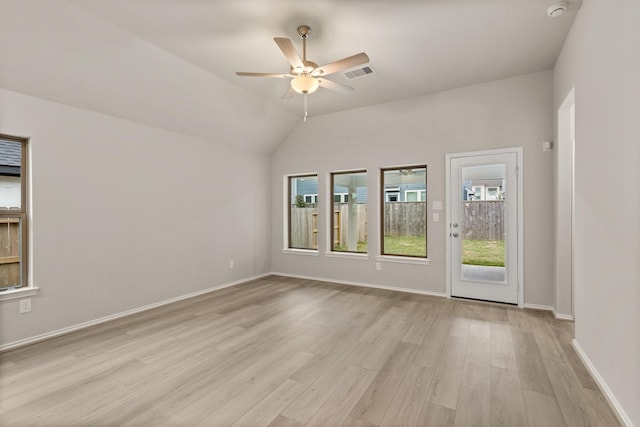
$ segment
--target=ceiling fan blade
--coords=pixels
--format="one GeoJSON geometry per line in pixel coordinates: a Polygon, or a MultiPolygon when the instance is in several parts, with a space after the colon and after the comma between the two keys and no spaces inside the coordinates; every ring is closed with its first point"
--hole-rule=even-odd
{"type": "Polygon", "coordinates": [[[267,73],[245,72],[236,72],[236,75],[240,76],[255,77],[260,77],[281,78],[288,78],[295,77],[295,76],[288,73],[267,73]]]}
{"type": "Polygon", "coordinates": [[[296,94],[295,90],[290,86],[289,86],[288,90],[282,95],[282,99],[289,99],[295,96],[296,94]]]}
{"type": "Polygon", "coordinates": [[[345,94],[350,92],[354,90],[354,88],[323,78],[316,78],[320,83],[320,87],[323,88],[328,89],[345,94]]]}
{"type": "Polygon", "coordinates": [[[321,66],[312,71],[312,75],[317,76],[324,76],[340,71],[356,67],[365,64],[369,62],[369,58],[366,53],[363,52],[358,54],[321,66]]]}
{"type": "Polygon", "coordinates": [[[293,44],[290,39],[286,38],[281,38],[277,37],[273,39],[278,45],[290,64],[294,68],[301,69],[305,67],[301,59],[297,53],[293,44]]]}

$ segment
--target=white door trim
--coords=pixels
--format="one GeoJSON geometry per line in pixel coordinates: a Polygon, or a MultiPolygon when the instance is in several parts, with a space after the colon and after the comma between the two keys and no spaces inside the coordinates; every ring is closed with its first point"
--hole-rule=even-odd
{"type": "Polygon", "coordinates": [[[518,198],[517,205],[517,244],[518,252],[517,259],[518,301],[518,307],[524,308],[524,257],[524,243],[523,223],[524,225],[523,204],[524,195],[523,191],[524,173],[523,148],[521,147],[510,148],[446,154],[446,187],[445,191],[446,203],[446,293],[447,298],[451,298],[451,239],[447,236],[450,232],[451,216],[451,201],[450,197],[451,191],[450,175],[451,171],[451,159],[455,158],[510,153],[515,153],[517,157],[517,166],[518,170],[517,177],[518,198]]]}

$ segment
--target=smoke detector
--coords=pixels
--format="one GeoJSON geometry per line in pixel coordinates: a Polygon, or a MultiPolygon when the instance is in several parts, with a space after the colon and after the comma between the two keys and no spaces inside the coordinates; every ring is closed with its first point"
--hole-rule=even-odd
{"type": "Polygon", "coordinates": [[[556,3],[555,3],[548,8],[547,11],[548,16],[553,18],[558,17],[565,13],[569,6],[569,3],[566,1],[561,1],[556,3]]]}

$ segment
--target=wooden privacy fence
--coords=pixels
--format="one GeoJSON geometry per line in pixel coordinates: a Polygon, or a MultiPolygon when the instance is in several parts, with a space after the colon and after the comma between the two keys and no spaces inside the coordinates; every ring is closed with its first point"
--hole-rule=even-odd
{"type": "Polygon", "coordinates": [[[0,288],[15,286],[19,286],[21,278],[20,259],[19,253],[20,249],[20,228],[19,219],[9,218],[0,218],[0,288]]]}
{"type": "MultiPolygon", "coordinates": [[[[466,201],[463,205],[463,212],[462,231],[464,239],[477,240],[504,240],[504,201],[466,201]]],[[[426,232],[426,216],[427,204],[423,202],[387,202],[384,206],[384,234],[399,236],[424,236],[426,232]]],[[[290,219],[291,223],[291,248],[310,248],[317,249],[318,241],[318,212],[317,205],[313,204],[303,208],[292,206],[290,219]]],[[[336,245],[347,246],[347,232],[349,223],[348,208],[348,203],[335,204],[333,215],[334,225],[333,238],[336,245]]],[[[358,232],[358,241],[366,241],[368,232],[367,213],[367,206],[363,204],[357,204],[358,232]]]]}
{"type": "Polygon", "coordinates": [[[464,201],[463,212],[462,231],[464,239],[473,240],[504,240],[504,219],[505,207],[503,199],[498,201],[464,201]]]}
{"type": "Polygon", "coordinates": [[[317,221],[318,215],[316,206],[300,208],[293,205],[290,211],[290,246],[293,248],[317,249],[318,245],[317,234],[317,221]]]}
{"type": "MultiPolygon", "coordinates": [[[[317,205],[313,204],[303,208],[292,205],[290,211],[290,244],[292,248],[308,248],[317,249],[318,245],[318,212],[317,205]]],[[[334,229],[333,238],[336,245],[343,246],[347,246],[347,232],[349,224],[348,203],[336,204],[336,208],[333,213],[334,217],[334,229]]],[[[358,223],[358,241],[366,241],[367,237],[367,208],[365,204],[356,204],[358,223]]]]}
{"type": "MultiPolygon", "coordinates": [[[[385,222],[384,227],[385,235],[410,236],[424,236],[426,227],[426,213],[427,205],[423,202],[389,202],[384,205],[385,213],[385,222]]],[[[303,208],[291,205],[291,247],[298,248],[317,248],[318,218],[317,204],[310,204],[303,208]]],[[[334,244],[341,246],[347,246],[347,231],[349,226],[348,203],[334,204],[333,219],[334,230],[333,234],[334,244]]],[[[367,240],[368,231],[367,208],[366,204],[356,204],[358,223],[358,241],[362,242],[367,240]]]]}
{"type": "MultiPolygon", "coordinates": [[[[347,233],[349,225],[349,203],[341,203],[334,205],[334,228],[333,237],[335,245],[346,247],[347,245],[347,233]]],[[[355,204],[356,208],[358,225],[358,233],[357,242],[363,242],[367,241],[367,228],[368,224],[367,217],[367,208],[366,204],[355,204]]]]}
{"type": "Polygon", "coordinates": [[[384,206],[384,234],[387,236],[391,235],[396,236],[425,236],[426,224],[426,214],[427,204],[424,202],[386,202],[384,206]]]}

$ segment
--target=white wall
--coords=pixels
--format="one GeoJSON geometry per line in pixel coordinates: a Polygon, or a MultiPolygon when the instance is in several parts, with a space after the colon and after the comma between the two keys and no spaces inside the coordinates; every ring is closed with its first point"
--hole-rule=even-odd
{"type": "MultiPolygon", "coordinates": [[[[444,209],[441,213],[441,222],[428,222],[428,255],[431,261],[429,266],[384,263],[382,271],[376,271],[373,256],[367,261],[325,257],[326,234],[319,233],[320,256],[315,257],[282,253],[283,243],[283,174],[319,172],[320,195],[326,195],[328,173],[335,170],[366,168],[368,172],[368,199],[370,203],[368,237],[370,254],[376,255],[379,251],[378,175],[379,167],[427,163],[428,167],[428,201],[445,200],[445,153],[523,146],[525,163],[524,190],[525,220],[525,303],[551,306],[554,300],[552,207],[553,171],[552,153],[542,153],[542,142],[551,139],[553,131],[552,100],[552,71],[537,73],[453,90],[432,95],[311,118],[298,126],[273,155],[272,170],[272,270],[278,272],[441,293],[445,293],[445,234],[444,209]]],[[[319,229],[326,229],[328,220],[323,208],[319,216],[319,229]]]]}
{"type": "Polygon", "coordinates": [[[637,26],[640,21],[640,3],[636,0],[616,0],[609,2],[585,1],[576,19],[554,70],[554,96],[556,110],[575,86],[576,117],[575,222],[574,248],[576,340],[626,414],[628,422],[640,426],[640,200],[636,195],[640,180],[640,101],[640,33],[637,26]]]}
{"type": "Polygon", "coordinates": [[[270,270],[269,247],[269,157],[231,149],[223,140],[208,141],[0,89],[0,133],[30,137],[33,209],[32,228],[33,272],[30,280],[42,289],[32,300],[33,312],[19,315],[17,300],[0,302],[0,346],[5,344],[266,272],[270,270]],[[229,259],[235,259],[235,269],[228,269],[229,259]]]}

